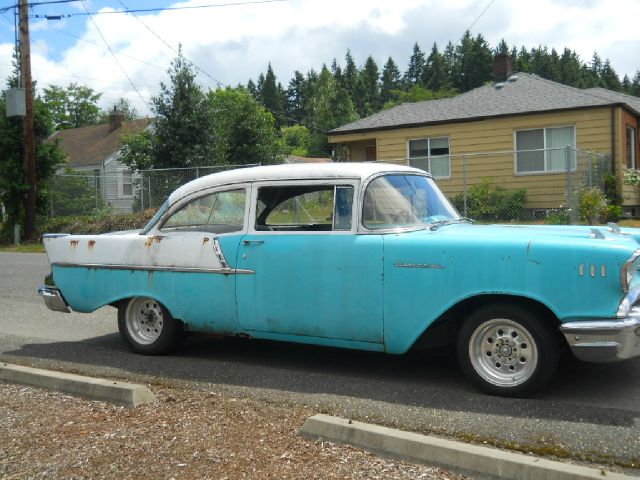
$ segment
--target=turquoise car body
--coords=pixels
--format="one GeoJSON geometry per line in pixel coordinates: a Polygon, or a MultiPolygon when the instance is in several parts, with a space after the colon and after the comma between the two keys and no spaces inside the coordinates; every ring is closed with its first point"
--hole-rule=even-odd
{"type": "MultiPolygon", "coordinates": [[[[162,303],[174,318],[182,321],[189,330],[402,354],[429,337],[431,331],[465,311],[465,306],[502,298],[513,299],[545,309],[556,320],[558,329],[575,324],[583,328],[586,322],[618,322],[632,317],[640,292],[637,265],[639,230],[612,227],[474,225],[457,218],[413,228],[366,229],[362,224],[362,202],[370,179],[392,174],[427,175],[409,167],[367,165],[265,167],[276,174],[254,169],[206,177],[175,192],[160,213],[144,231],[93,236],[53,235],[45,238],[55,285],[48,288],[48,305],[85,313],[135,297],[150,297],[162,303]],[[260,231],[255,227],[257,190],[264,185],[295,183],[307,179],[314,184],[347,185],[354,188],[352,227],[343,231],[260,231]],[[240,231],[219,234],[203,231],[162,231],[162,221],[187,200],[208,191],[233,187],[247,193],[247,207],[240,231]]],[[[640,329],[627,340],[627,356],[635,356],[640,350],[640,329]]],[[[579,340],[568,342],[572,348],[580,350],[579,340]]]]}

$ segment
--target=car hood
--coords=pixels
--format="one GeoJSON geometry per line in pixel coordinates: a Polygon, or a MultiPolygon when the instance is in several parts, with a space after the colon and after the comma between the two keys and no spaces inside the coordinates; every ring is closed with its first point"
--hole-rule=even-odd
{"type": "Polygon", "coordinates": [[[463,238],[467,240],[474,239],[481,242],[484,240],[494,242],[518,244],[523,243],[565,243],[593,245],[597,244],[617,246],[624,246],[635,249],[640,248],[640,229],[611,227],[533,225],[484,225],[462,224],[449,224],[433,230],[424,230],[419,233],[425,235],[435,234],[439,237],[463,238]]]}

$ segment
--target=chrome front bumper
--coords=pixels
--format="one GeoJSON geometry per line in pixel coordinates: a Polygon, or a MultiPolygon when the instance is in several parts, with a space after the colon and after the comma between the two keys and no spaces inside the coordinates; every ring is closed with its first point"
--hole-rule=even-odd
{"type": "Polygon", "coordinates": [[[50,310],[63,312],[67,313],[71,312],[69,308],[58,289],[54,287],[49,287],[45,285],[41,285],[38,290],[38,294],[44,299],[45,304],[50,310]]]}
{"type": "Polygon", "coordinates": [[[580,360],[601,363],[618,361],[640,356],[640,317],[630,317],[608,320],[571,322],[564,324],[560,328],[575,356],[580,360]]]}

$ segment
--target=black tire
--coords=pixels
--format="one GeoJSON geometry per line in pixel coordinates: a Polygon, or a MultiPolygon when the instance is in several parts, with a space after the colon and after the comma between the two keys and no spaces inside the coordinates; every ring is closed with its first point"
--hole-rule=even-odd
{"type": "Polygon", "coordinates": [[[134,352],[150,355],[160,355],[168,353],[173,350],[184,336],[184,330],[182,322],[175,320],[164,306],[152,298],[142,297],[134,297],[120,304],[118,308],[118,327],[122,336],[134,352]]]}
{"type": "Polygon", "coordinates": [[[473,384],[486,393],[503,396],[516,397],[528,396],[542,388],[552,377],[557,367],[559,356],[559,344],[558,337],[549,320],[534,310],[530,310],[518,305],[507,303],[500,303],[485,306],[472,313],[463,324],[458,336],[457,347],[458,360],[463,371],[473,384]]]}

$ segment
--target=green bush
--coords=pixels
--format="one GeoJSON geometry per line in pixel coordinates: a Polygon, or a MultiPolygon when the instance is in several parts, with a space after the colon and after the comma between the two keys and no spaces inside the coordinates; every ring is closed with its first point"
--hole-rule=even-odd
{"type": "Polygon", "coordinates": [[[552,225],[566,225],[570,224],[570,218],[569,211],[565,209],[559,209],[557,210],[549,211],[545,220],[545,224],[552,225]]]}
{"type": "Polygon", "coordinates": [[[597,187],[585,187],[580,193],[580,217],[590,225],[592,225],[598,221],[600,217],[604,214],[607,207],[606,199],[603,191],[597,187]]]}
{"type": "MultiPolygon", "coordinates": [[[[467,216],[475,220],[482,222],[523,220],[530,218],[529,212],[526,207],[526,190],[521,189],[510,191],[500,186],[494,185],[490,179],[482,179],[480,184],[471,186],[468,192],[467,205],[467,216]]],[[[464,194],[459,194],[453,199],[453,203],[461,213],[464,209],[464,194]]]]}
{"type": "Polygon", "coordinates": [[[623,213],[623,208],[619,205],[615,205],[612,204],[608,205],[607,204],[604,214],[607,222],[615,222],[619,221],[622,217],[623,213]]]}
{"type": "Polygon", "coordinates": [[[91,175],[86,175],[81,172],[77,172],[67,168],[64,175],[52,177],[49,181],[47,191],[49,199],[50,214],[58,216],[77,215],[89,215],[94,213],[98,210],[104,208],[104,202],[99,194],[98,177],[91,175]]]}
{"type": "Polygon", "coordinates": [[[144,227],[156,212],[156,209],[148,209],[141,212],[122,214],[114,214],[103,216],[88,215],[82,216],[71,216],[57,217],[40,221],[37,230],[38,236],[47,233],[95,234],[100,234],[115,231],[140,229],[144,227]]]}
{"type": "Polygon", "coordinates": [[[617,177],[611,173],[607,172],[604,177],[604,191],[606,199],[608,204],[612,206],[617,206],[622,204],[622,198],[618,192],[617,181],[617,177]]]}

